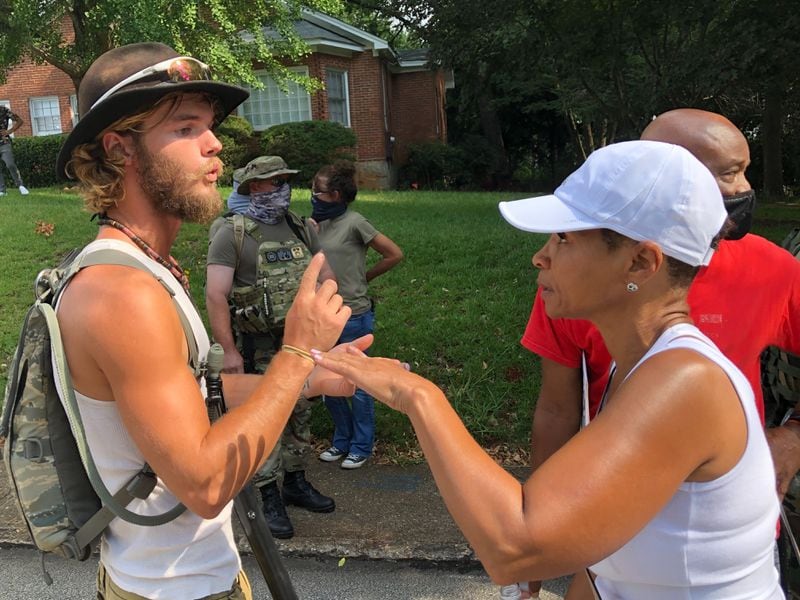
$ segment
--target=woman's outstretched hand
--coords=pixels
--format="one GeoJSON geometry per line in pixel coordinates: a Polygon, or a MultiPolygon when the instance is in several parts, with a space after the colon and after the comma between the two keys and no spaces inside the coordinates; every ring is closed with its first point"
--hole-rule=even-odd
{"type": "Polygon", "coordinates": [[[437,394],[442,394],[433,383],[409,371],[409,365],[394,359],[368,357],[355,346],[347,346],[344,352],[332,352],[326,353],[313,349],[311,353],[318,365],[343,377],[391,408],[407,414],[413,402],[424,397],[426,393],[435,390],[437,394]]]}

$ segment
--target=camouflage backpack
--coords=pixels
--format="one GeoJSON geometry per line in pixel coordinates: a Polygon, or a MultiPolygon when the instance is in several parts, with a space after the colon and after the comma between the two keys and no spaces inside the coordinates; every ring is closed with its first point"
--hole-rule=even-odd
{"type": "MultiPolygon", "coordinates": [[[[155,486],[157,478],[147,465],[113,496],[103,483],[90,453],[73,388],[55,312],[56,301],[70,279],[84,267],[100,264],[118,264],[149,271],[144,265],[130,255],[114,249],[98,249],[77,259],[77,249],[69,254],[58,267],[41,271],[34,284],[35,300],[24,319],[19,340],[8,374],[0,432],[0,438],[6,438],[3,456],[12,491],[35,546],[41,551],[79,560],[88,559],[102,532],[115,516],[140,525],[159,525],[174,519],[186,509],[180,504],[164,514],[152,516],[138,515],[125,508],[133,498],[146,498],[155,486]]],[[[186,333],[193,365],[198,365],[195,338],[178,303],[174,301],[186,333]]],[[[45,581],[52,582],[45,570],[45,581]]]]}
{"type": "Polygon", "coordinates": [[[232,289],[230,299],[232,324],[237,331],[247,334],[263,334],[267,333],[282,334],[287,313],[297,292],[303,274],[312,256],[307,244],[303,223],[299,217],[290,211],[285,219],[295,236],[284,241],[276,242],[265,240],[261,236],[257,222],[238,213],[225,218],[233,226],[237,255],[237,269],[242,251],[245,235],[249,235],[258,243],[257,276],[255,286],[237,286],[232,289]]]}

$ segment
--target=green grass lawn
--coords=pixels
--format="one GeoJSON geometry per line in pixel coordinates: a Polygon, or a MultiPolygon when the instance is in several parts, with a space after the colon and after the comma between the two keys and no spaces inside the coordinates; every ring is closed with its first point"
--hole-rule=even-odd
{"type": "MultiPolygon", "coordinates": [[[[469,428],[484,445],[502,443],[527,447],[530,430],[530,416],[537,387],[538,359],[519,345],[535,291],[535,273],[530,259],[545,237],[519,232],[503,222],[497,209],[497,201],[524,196],[519,194],[406,191],[402,192],[362,192],[353,207],[401,246],[405,254],[405,262],[369,286],[377,304],[376,341],[373,354],[397,357],[412,364],[414,370],[440,384],[469,428]]],[[[6,374],[23,314],[33,298],[32,284],[38,270],[56,264],[63,254],[92,240],[97,228],[75,194],[54,189],[38,189],[25,198],[12,193],[0,199],[0,255],[3,261],[0,282],[0,385],[5,386],[6,374]],[[38,222],[54,225],[52,236],[37,233],[38,222]]],[[[189,272],[193,294],[202,313],[206,312],[203,296],[207,226],[185,224],[174,248],[174,255],[189,272]]],[[[778,243],[792,227],[800,226],[800,204],[761,203],[754,231],[778,243]]],[[[412,431],[406,418],[381,406],[377,408],[377,439],[399,449],[414,446],[412,431]]],[[[315,411],[314,434],[324,438],[332,427],[322,406],[315,411]]],[[[292,209],[303,215],[310,214],[309,191],[297,190],[292,209]]]]}
{"type": "MultiPolygon", "coordinates": [[[[519,345],[535,288],[535,275],[529,258],[543,238],[518,232],[503,222],[496,207],[499,199],[508,199],[508,194],[405,192],[363,192],[353,206],[402,247],[406,258],[397,268],[376,280],[369,288],[377,303],[375,354],[397,357],[412,364],[414,370],[434,380],[444,389],[465,421],[483,442],[527,443],[536,369],[534,357],[519,345]]],[[[0,382],[4,387],[6,371],[16,342],[23,313],[32,300],[32,284],[38,270],[56,264],[64,253],[91,240],[97,230],[77,195],[55,189],[39,189],[26,197],[10,194],[0,201],[0,245],[4,267],[0,287],[0,382]],[[51,237],[36,232],[38,221],[54,225],[51,237]]],[[[201,312],[205,312],[203,293],[208,228],[187,223],[178,237],[173,254],[189,273],[193,293],[201,312]]],[[[404,446],[413,440],[406,418],[380,406],[377,412],[377,438],[404,446]]],[[[309,191],[297,190],[292,208],[301,214],[310,214],[309,191]]],[[[321,407],[315,414],[314,431],[322,437],[331,430],[325,409],[321,407]]]]}

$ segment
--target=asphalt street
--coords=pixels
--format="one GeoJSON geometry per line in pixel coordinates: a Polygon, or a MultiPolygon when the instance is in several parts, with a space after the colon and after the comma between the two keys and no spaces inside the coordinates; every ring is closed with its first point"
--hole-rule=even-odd
{"type": "MultiPolygon", "coordinates": [[[[364,600],[376,598],[383,600],[486,600],[499,598],[499,588],[491,582],[481,569],[472,567],[459,569],[438,567],[431,563],[415,564],[395,561],[347,559],[341,567],[336,558],[290,558],[285,561],[299,598],[306,600],[364,600]]],[[[29,547],[7,547],[0,549],[0,600],[84,600],[94,597],[94,579],[97,567],[97,554],[82,564],[49,556],[44,563],[54,582],[49,588],[43,581],[40,555],[29,547]]],[[[242,561],[252,583],[255,599],[267,599],[271,597],[255,562],[251,556],[245,556],[242,561]]],[[[558,600],[564,592],[564,579],[548,583],[549,592],[542,596],[542,600],[558,600]]]]}

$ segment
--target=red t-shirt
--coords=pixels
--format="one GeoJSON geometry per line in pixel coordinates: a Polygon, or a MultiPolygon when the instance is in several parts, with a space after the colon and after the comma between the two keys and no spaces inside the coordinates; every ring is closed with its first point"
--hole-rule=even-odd
{"type": "MultiPolygon", "coordinates": [[[[708,267],[701,268],[689,291],[690,314],[695,323],[745,375],[753,387],[762,423],[764,419],[764,403],[760,380],[760,354],[768,345],[775,345],[790,352],[800,354],[800,262],[784,249],[759,236],[747,235],[742,240],[721,242],[708,267]]],[[[580,368],[582,351],[586,353],[589,386],[590,414],[595,415],[607,380],[611,359],[598,330],[588,320],[548,319],[538,291],[522,341],[523,346],[541,356],[571,368],[580,368]]]]}

